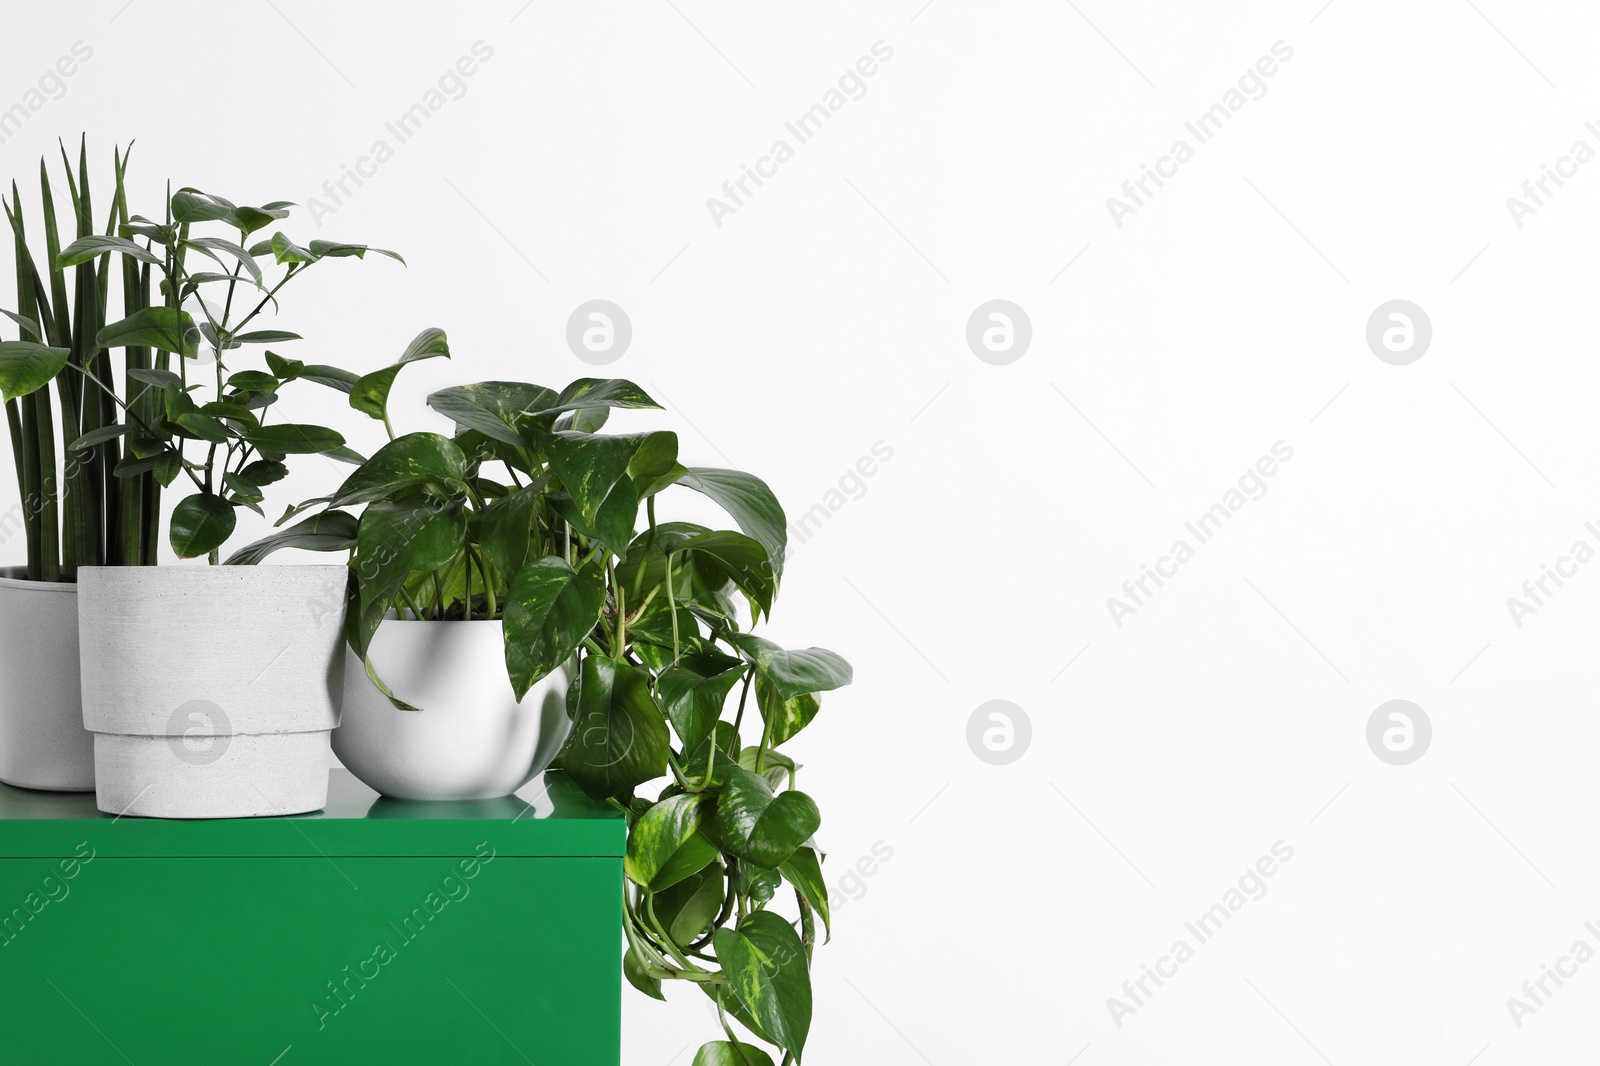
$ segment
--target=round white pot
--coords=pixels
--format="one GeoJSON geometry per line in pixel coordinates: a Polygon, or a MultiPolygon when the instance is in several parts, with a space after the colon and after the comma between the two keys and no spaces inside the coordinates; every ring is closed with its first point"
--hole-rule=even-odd
{"type": "Polygon", "coordinates": [[[381,622],[368,648],[376,672],[397,696],[420,711],[400,711],[371,683],[359,658],[350,654],[345,665],[345,700],[342,720],[332,739],[333,751],[355,776],[386,797],[415,800],[481,800],[508,796],[546,768],[559,752],[572,726],[565,709],[567,671],[559,669],[533,686],[519,705],[505,670],[501,621],[422,621],[391,619],[381,622]]]}
{"type": "Polygon", "coordinates": [[[58,791],[94,790],[93,736],[84,729],[79,678],[78,594],[75,583],[26,581],[26,567],[0,567],[0,781],[23,788],[58,791]]]}
{"type": "Polygon", "coordinates": [[[173,818],[228,818],[294,814],[317,810],[326,804],[330,731],[338,724],[344,655],[343,624],[348,568],[342,565],[214,566],[193,564],[152,567],[85,567],[79,571],[80,641],[84,725],[93,732],[97,805],[107,813],[173,818]]]}

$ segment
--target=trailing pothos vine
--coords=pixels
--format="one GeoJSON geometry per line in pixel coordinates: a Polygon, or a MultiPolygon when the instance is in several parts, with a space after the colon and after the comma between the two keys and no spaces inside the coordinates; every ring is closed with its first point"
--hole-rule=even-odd
{"type": "Polygon", "coordinates": [[[849,684],[852,670],[840,656],[822,649],[786,650],[749,630],[774,607],[786,550],[786,518],[767,484],[748,473],[681,465],[674,432],[600,433],[613,409],[660,409],[636,384],[623,380],[581,379],[558,391],[533,384],[490,381],[435,392],[427,402],[456,423],[454,436],[413,432],[394,438],[356,469],[333,495],[290,510],[281,523],[312,506],[321,510],[243,551],[235,561],[254,562],[280,546],[353,551],[347,637],[362,658],[384,618],[501,619],[508,677],[518,698],[555,669],[570,671],[567,704],[573,730],[556,764],[590,795],[614,806],[627,817],[624,975],[635,988],[658,999],[669,980],[696,984],[716,1005],[724,1036],[701,1047],[695,1066],[773,1066],[769,1054],[738,1036],[734,1023],[797,1063],[805,1045],[812,1017],[811,957],[831,914],[815,834],[822,820],[815,801],[795,787],[799,766],[781,749],[818,714],[821,693],[849,684]],[[676,487],[697,491],[723,507],[737,531],[657,518],[657,499],[676,487]]]}

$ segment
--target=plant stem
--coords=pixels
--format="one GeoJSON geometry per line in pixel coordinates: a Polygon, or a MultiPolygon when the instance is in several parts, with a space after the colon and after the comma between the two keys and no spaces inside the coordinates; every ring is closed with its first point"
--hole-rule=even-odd
{"type": "Polygon", "coordinates": [[[755,674],[755,668],[752,664],[746,675],[735,720],[733,724],[733,731],[732,748],[728,754],[736,756],[740,743],[740,729],[745,710],[747,697],[755,674]]]}

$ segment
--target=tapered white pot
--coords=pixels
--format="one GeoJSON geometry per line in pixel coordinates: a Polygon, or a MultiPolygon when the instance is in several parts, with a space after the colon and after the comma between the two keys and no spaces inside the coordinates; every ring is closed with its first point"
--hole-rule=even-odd
{"type": "Polygon", "coordinates": [[[332,739],[334,753],[357,778],[387,797],[416,800],[480,800],[508,796],[546,768],[559,752],[572,726],[565,707],[568,673],[562,668],[536,683],[519,704],[506,674],[501,621],[421,621],[390,619],[381,623],[368,648],[376,673],[399,699],[421,710],[399,711],[371,682],[360,659],[352,653],[346,661],[344,712],[332,739]]]}
{"type": "Polygon", "coordinates": [[[84,723],[93,734],[98,809],[109,813],[174,818],[233,818],[306,813],[326,804],[330,732],[339,722],[344,657],[343,624],[348,567],[340,565],[191,566],[89,567],[79,570],[80,642],[84,723]]]}
{"type": "Polygon", "coordinates": [[[94,787],[92,735],[84,728],[80,692],[77,586],[71,583],[26,581],[24,567],[0,567],[0,782],[25,788],[55,791],[91,791],[94,787]]]}

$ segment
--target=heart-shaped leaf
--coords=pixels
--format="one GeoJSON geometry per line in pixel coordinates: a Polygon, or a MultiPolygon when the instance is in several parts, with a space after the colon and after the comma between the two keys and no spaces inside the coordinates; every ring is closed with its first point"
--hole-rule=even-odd
{"type": "Polygon", "coordinates": [[[679,550],[697,556],[700,564],[710,564],[708,569],[719,578],[713,584],[721,584],[730,581],[750,598],[756,610],[769,615],[776,585],[767,549],[751,537],[731,531],[719,530],[698,535],[684,542],[679,550]]]}
{"type": "Polygon", "coordinates": [[[736,766],[729,769],[726,782],[719,797],[716,824],[718,832],[727,850],[762,867],[776,869],[816,832],[822,822],[815,801],[803,792],[790,790],[775,795],[767,780],[750,771],[736,766]]]}
{"type": "Polygon", "coordinates": [[[586,793],[597,799],[627,795],[635,786],[666,774],[670,739],[662,713],[651,692],[648,673],[626,662],[591,654],[584,659],[578,685],[568,693],[569,712],[574,720],[572,732],[560,758],[563,769],[586,793]]]}
{"type": "Polygon", "coordinates": [[[604,576],[595,562],[576,571],[560,556],[545,556],[526,565],[514,575],[504,608],[503,632],[506,667],[519,702],[532,685],[572,657],[582,640],[596,625],[605,596],[604,576]]]}
{"type": "Polygon", "coordinates": [[[449,493],[464,493],[468,465],[466,457],[451,440],[435,433],[410,433],[385,444],[347,478],[330,501],[332,506],[341,507],[404,494],[425,485],[434,484],[449,493]]]}
{"type": "Polygon", "coordinates": [[[572,431],[561,431],[553,434],[547,445],[551,466],[576,505],[585,523],[592,526],[601,505],[618,481],[626,474],[630,461],[646,439],[643,435],[629,436],[591,434],[572,431]]]}
{"type": "Polygon", "coordinates": [[[662,800],[647,810],[634,824],[629,833],[624,863],[625,874],[632,880],[652,892],[662,891],[703,869],[717,858],[718,850],[700,831],[704,808],[709,798],[703,795],[684,793],[662,800]]]}
{"type": "Polygon", "coordinates": [[[781,577],[787,542],[787,520],[783,509],[767,484],[759,478],[739,471],[710,468],[691,468],[678,482],[711,498],[733,517],[741,530],[766,548],[775,579],[781,577]]]}
{"type": "Polygon", "coordinates": [[[787,700],[802,694],[833,690],[850,684],[854,674],[848,662],[834,652],[818,648],[795,651],[785,650],[772,642],[752,634],[733,634],[730,640],[744,658],[756,666],[759,675],[769,681],[780,699],[787,700]]]}
{"type": "Polygon", "coordinates": [[[812,1012],[812,995],[807,956],[797,933],[785,919],[768,909],[748,914],[735,929],[719,929],[714,936],[714,948],[733,994],[775,1043],[800,1057],[808,1034],[812,1012]]]}
{"type": "Polygon", "coordinates": [[[740,1042],[736,1045],[728,1041],[715,1041],[702,1045],[690,1066],[773,1066],[773,1060],[762,1050],[756,1046],[740,1042]]]}
{"type": "Polygon", "coordinates": [[[728,694],[746,669],[738,660],[722,656],[704,655],[682,656],[678,663],[662,671],[658,677],[658,690],[669,717],[686,751],[693,751],[702,743],[720,717],[728,694]]]}
{"type": "Polygon", "coordinates": [[[514,382],[486,381],[437,391],[428,396],[427,403],[437,412],[451,418],[461,427],[475,430],[497,441],[527,447],[530,443],[520,430],[528,421],[526,412],[549,402],[556,396],[551,390],[535,385],[514,382]]]}

